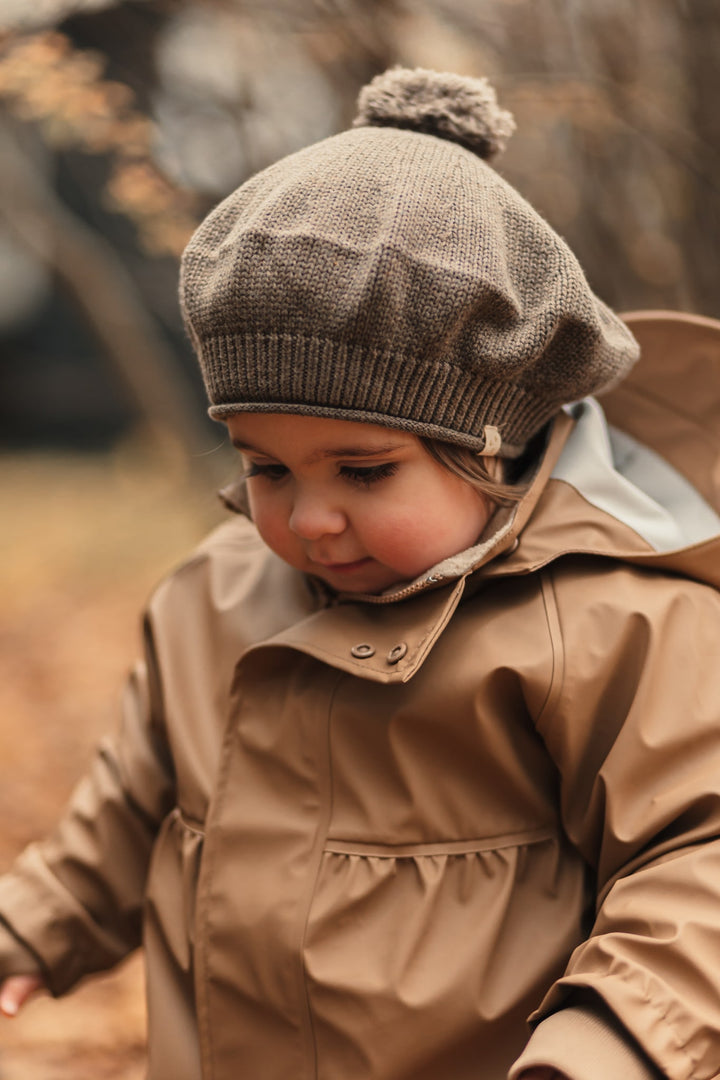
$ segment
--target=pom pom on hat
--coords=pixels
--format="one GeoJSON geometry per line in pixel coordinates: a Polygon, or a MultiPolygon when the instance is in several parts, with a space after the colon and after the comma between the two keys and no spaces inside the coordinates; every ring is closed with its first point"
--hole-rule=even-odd
{"type": "Polygon", "coordinates": [[[352,126],[388,126],[413,130],[457,142],[489,161],[503,151],[516,126],[512,114],[498,106],[495,91],[487,80],[418,68],[412,69],[394,67],[376,77],[362,89],[358,98],[358,114],[352,126]]]}

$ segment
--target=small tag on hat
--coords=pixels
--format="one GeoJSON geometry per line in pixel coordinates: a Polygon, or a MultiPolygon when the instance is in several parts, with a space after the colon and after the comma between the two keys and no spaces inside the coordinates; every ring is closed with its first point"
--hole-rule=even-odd
{"type": "Polygon", "coordinates": [[[481,456],[493,456],[497,454],[501,448],[502,444],[502,440],[498,428],[492,425],[485,425],[484,430],[484,435],[485,445],[483,449],[480,453],[481,456]]]}

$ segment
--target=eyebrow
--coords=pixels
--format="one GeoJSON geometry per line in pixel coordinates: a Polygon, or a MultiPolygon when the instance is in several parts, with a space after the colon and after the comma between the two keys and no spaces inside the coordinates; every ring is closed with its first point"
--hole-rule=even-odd
{"type": "MultiPolygon", "coordinates": [[[[396,450],[400,449],[402,444],[398,443],[389,443],[378,446],[353,446],[333,447],[322,449],[310,455],[304,464],[313,463],[318,460],[352,458],[370,458],[383,457],[396,450]]],[[[238,439],[232,439],[232,445],[241,452],[250,452],[259,453],[269,457],[275,456],[257,447],[238,439]]]]}

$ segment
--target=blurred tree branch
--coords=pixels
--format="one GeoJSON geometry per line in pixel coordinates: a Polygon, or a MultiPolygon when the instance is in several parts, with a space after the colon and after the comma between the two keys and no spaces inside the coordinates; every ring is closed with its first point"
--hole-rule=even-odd
{"type": "Polygon", "coordinates": [[[315,0],[306,11],[305,27],[301,32],[301,39],[310,58],[320,67],[341,104],[340,114],[346,127],[353,119],[358,88],[398,60],[398,41],[405,4],[400,0],[335,0],[329,4],[315,0]]]}
{"type": "Polygon", "coordinates": [[[6,34],[0,48],[0,97],[20,120],[38,123],[46,141],[56,149],[79,149],[85,153],[108,156],[111,168],[105,197],[110,207],[135,222],[141,243],[149,253],[179,255],[197,223],[194,196],[171,182],[155,163],[153,155],[153,124],[135,107],[133,91],[125,84],[103,78],[106,59],[95,51],[75,49],[66,36],[54,31],[25,36],[6,34]]]}
{"type": "Polygon", "coordinates": [[[192,472],[205,471],[208,461],[202,454],[208,440],[200,427],[197,404],[185,388],[172,355],[153,322],[133,282],[111,247],[57,198],[44,176],[34,165],[8,123],[0,125],[0,155],[4,164],[0,172],[0,214],[8,229],[53,271],[91,330],[119,381],[137,408],[152,445],[160,456],[184,459],[192,472]]]}

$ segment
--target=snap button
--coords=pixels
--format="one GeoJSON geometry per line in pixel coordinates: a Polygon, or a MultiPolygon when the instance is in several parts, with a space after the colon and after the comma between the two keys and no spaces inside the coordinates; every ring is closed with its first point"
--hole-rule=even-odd
{"type": "Polygon", "coordinates": [[[387,655],[386,659],[388,664],[393,665],[399,662],[407,654],[408,648],[407,644],[404,642],[400,642],[391,649],[387,655]]]}
{"type": "Polygon", "coordinates": [[[375,649],[370,643],[359,643],[351,647],[350,652],[353,657],[363,659],[371,657],[375,654],[375,649]]]}
{"type": "Polygon", "coordinates": [[[514,553],[518,549],[520,541],[518,537],[515,537],[510,546],[501,553],[503,557],[508,557],[514,553]]]}

